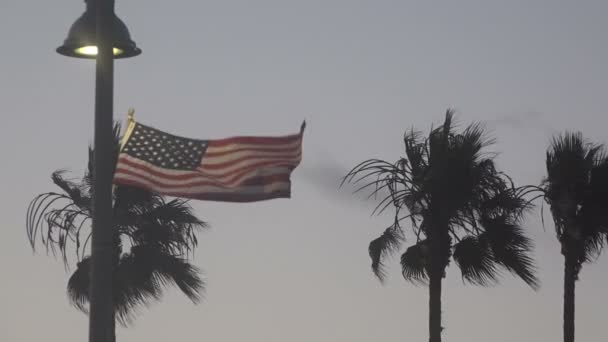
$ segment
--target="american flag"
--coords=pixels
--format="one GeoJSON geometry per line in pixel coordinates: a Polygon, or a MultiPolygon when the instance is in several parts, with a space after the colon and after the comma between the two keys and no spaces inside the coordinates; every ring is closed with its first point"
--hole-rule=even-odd
{"type": "Polygon", "coordinates": [[[120,152],[114,177],[114,184],[134,186],[170,196],[216,201],[241,202],[259,201],[276,198],[289,198],[291,194],[290,174],[301,161],[302,151],[302,139],[305,122],[298,134],[274,137],[241,136],[214,140],[204,140],[192,139],[176,136],[139,123],[134,124],[120,152]]]}

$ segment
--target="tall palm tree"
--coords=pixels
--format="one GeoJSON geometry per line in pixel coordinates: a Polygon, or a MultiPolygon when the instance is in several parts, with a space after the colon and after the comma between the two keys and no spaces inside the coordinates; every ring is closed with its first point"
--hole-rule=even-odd
{"type": "Polygon", "coordinates": [[[545,200],[550,206],[558,239],[561,245],[561,252],[564,257],[564,289],[563,326],[564,342],[573,342],[575,333],[575,285],[583,264],[597,259],[605,242],[603,238],[608,237],[608,156],[603,146],[590,143],[584,139],[580,132],[574,133],[567,132],[554,138],[546,154],[547,175],[542,185],[545,200]]]}
{"type": "MultiPolygon", "coordinates": [[[[114,190],[113,207],[113,227],[107,227],[114,232],[113,247],[113,293],[115,317],[123,326],[131,323],[139,309],[152,301],[159,300],[168,285],[176,285],[193,303],[198,301],[204,285],[197,268],[187,260],[197,243],[196,232],[207,225],[198,219],[186,201],[178,199],[167,201],[159,194],[127,186],[116,186],[114,190]]],[[[75,307],[86,313],[88,309],[91,259],[89,253],[93,171],[92,164],[93,151],[90,147],[88,170],[79,182],[68,179],[63,171],[57,171],[52,174],[52,181],[63,191],[43,193],[33,199],[27,210],[27,232],[32,248],[36,248],[38,243],[54,254],[60,253],[67,268],[73,257],[76,261],[76,268],[69,279],[67,289],[69,299],[75,307]]],[[[117,158],[119,148],[119,126],[115,125],[114,151],[117,158]]]]}
{"type": "Polygon", "coordinates": [[[484,151],[493,141],[486,139],[481,124],[471,124],[458,134],[453,124],[453,112],[448,109],[443,125],[431,131],[427,138],[412,130],[404,134],[405,156],[394,163],[376,159],[367,160],[353,168],[345,178],[346,182],[361,183],[359,190],[373,189],[370,196],[385,194],[374,212],[380,213],[389,207],[395,208],[394,221],[381,236],[370,243],[369,248],[373,271],[381,281],[385,278],[384,258],[398,250],[407,237],[402,221],[409,220],[414,243],[405,250],[401,257],[402,276],[407,280],[416,283],[429,284],[429,342],[441,342],[441,291],[446,269],[452,257],[460,269],[464,280],[470,283],[486,286],[498,283],[501,268],[513,273],[535,289],[538,285],[533,260],[529,255],[533,244],[524,234],[520,225],[523,214],[529,205],[522,197],[522,191],[514,186],[508,177],[496,169],[492,157],[484,151]]]}

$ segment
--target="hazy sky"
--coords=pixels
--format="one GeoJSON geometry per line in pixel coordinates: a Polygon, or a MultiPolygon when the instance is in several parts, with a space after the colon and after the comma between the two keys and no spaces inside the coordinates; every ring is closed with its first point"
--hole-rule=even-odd
{"type": "MultiPolygon", "coordinates": [[[[455,107],[460,123],[483,120],[497,140],[498,164],[521,184],[540,182],[544,171],[544,153],[551,134],[566,129],[582,130],[592,140],[607,142],[608,48],[608,1],[513,0],[509,1],[355,1],[313,0],[201,1],[117,0],[117,11],[144,52],[137,58],[116,61],[115,114],[122,121],[129,107],[135,107],[137,120],[161,129],[193,138],[216,138],[239,134],[284,134],[297,132],[302,119],[308,120],[302,165],[293,173],[293,198],[252,204],[193,203],[197,214],[213,227],[201,235],[195,263],[203,269],[208,283],[205,301],[196,307],[174,289],[142,314],[131,329],[118,329],[119,341],[310,342],[426,341],[427,337],[427,288],[411,286],[402,279],[395,266],[386,285],[379,284],[370,271],[366,245],[389,223],[390,217],[369,217],[373,206],[337,188],[337,179],[356,163],[372,156],[393,160],[402,153],[402,131],[412,126],[425,130],[441,120],[446,107],[455,107]]],[[[26,1],[0,0],[0,108],[3,118],[0,145],[3,167],[1,180],[4,234],[0,240],[0,341],[85,341],[89,319],[68,304],[64,290],[68,276],[61,262],[30,250],[25,233],[24,220],[27,203],[39,192],[55,190],[48,177],[55,168],[70,168],[78,175],[84,166],[93,128],[94,62],[61,57],[54,51],[66,36],[69,26],[85,9],[81,0],[26,1]]],[[[537,293],[507,274],[501,286],[486,289],[463,284],[454,264],[449,270],[443,293],[444,341],[557,341],[561,339],[562,258],[549,220],[544,232],[538,214],[531,216],[526,227],[535,241],[542,288],[537,293]]],[[[597,264],[586,266],[577,285],[577,341],[606,341],[608,258],[605,254],[597,264]]]]}

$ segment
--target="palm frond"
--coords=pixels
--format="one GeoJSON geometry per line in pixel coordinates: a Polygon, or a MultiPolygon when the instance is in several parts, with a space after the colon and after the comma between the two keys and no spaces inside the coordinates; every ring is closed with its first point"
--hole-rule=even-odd
{"type": "Polygon", "coordinates": [[[143,189],[131,186],[118,185],[114,187],[115,211],[118,217],[124,212],[137,213],[145,212],[153,208],[163,205],[165,202],[163,198],[160,194],[143,189]]]}
{"type": "Polygon", "coordinates": [[[196,246],[198,242],[195,234],[202,229],[207,227],[207,224],[196,217],[187,201],[179,199],[175,199],[168,202],[160,201],[153,206],[142,210],[131,210],[117,214],[120,230],[129,235],[137,244],[152,245],[175,254],[179,254],[190,253],[196,246]]]}
{"type": "Polygon", "coordinates": [[[116,319],[124,326],[130,325],[141,308],[148,305],[152,301],[157,301],[161,299],[163,289],[165,284],[157,275],[152,260],[145,260],[144,256],[137,253],[134,247],[131,253],[123,255],[114,273],[114,303],[116,319]]]}
{"type": "Polygon", "coordinates": [[[585,197],[582,202],[582,206],[579,213],[584,235],[591,238],[592,241],[598,238],[596,235],[608,235],[608,159],[603,152],[602,155],[597,161],[590,173],[589,186],[585,197]]]}
{"type": "Polygon", "coordinates": [[[178,287],[192,302],[196,303],[200,302],[205,283],[199,275],[200,272],[198,268],[191,264],[184,258],[178,257],[165,253],[158,263],[158,272],[160,277],[164,278],[166,282],[171,283],[178,287]]]}
{"type": "Polygon", "coordinates": [[[414,284],[427,284],[428,280],[429,247],[426,240],[423,240],[408,248],[404,254],[402,254],[401,259],[402,274],[404,279],[414,284]]]}
{"type": "Polygon", "coordinates": [[[511,218],[504,216],[492,218],[482,218],[482,222],[485,232],[479,235],[478,240],[487,243],[491,251],[494,259],[499,265],[520,278],[527,284],[534,289],[538,289],[540,284],[536,276],[536,267],[533,259],[530,255],[533,249],[533,243],[524,233],[522,228],[511,218]]]}
{"type": "Polygon", "coordinates": [[[199,275],[200,271],[194,266],[189,263],[186,259],[169,254],[157,249],[144,246],[137,246],[132,249],[132,253],[135,257],[135,263],[139,268],[153,270],[161,283],[166,284],[174,284],[191,300],[196,303],[200,300],[201,292],[204,287],[204,283],[199,275]]]}
{"type": "Polygon", "coordinates": [[[412,181],[419,182],[424,179],[425,174],[428,167],[426,160],[427,156],[425,143],[423,139],[421,139],[421,133],[411,129],[410,132],[406,132],[404,136],[405,153],[408,159],[404,159],[408,164],[410,168],[412,176],[412,181]]]}
{"type": "Polygon", "coordinates": [[[473,236],[467,236],[455,245],[453,256],[461,271],[463,279],[473,284],[484,286],[488,286],[495,285],[498,281],[499,273],[492,252],[487,244],[473,236]]]}
{"type": "Polygon", "coordinates": [[[169,285],[175,285],[191,300],[196,303],[200,300],[201,294],[204,288],[204,283],[199,274],[199,270],[188,262],[187,260],[148,246],[134,246],[130,253],[123,256],[116,270],[114,280],[114,301],[116,316],[119,322],[126,326],[132,323],[140,308],[149,305],[151,301],[158,301],[162,297],[164,289],[169,285]]]}
{"type": "Polygon", "coordinates": [[[375,275],[380,281],[384,281],[386,275],[385,270],[385,266],[383,259],[397,251],[403,241],[403,237],[400,231],[395,227],[393,226],[386,229],[382,235],[371,242],[368,249],[369,255],[372,261],[371,267],[375,275]]]}
{"type": "Polygon", "coordinates": [[[534,207],[532,201],[527,199],[523,196],[526,194],[517,188],[499,188],[487,195],[489,196],[480,204],[480,212],[483,217],[494,217],[509,216],[517,220],[522,219],[524,215],[534,207]]]}
{"type": "Polygon", "coordinates": [[[82,210],[90,211],[92,198],[85,192],[87,188],[86,185],[74,182],[69,180],[65,177],[66,173],[64,170],[57,170],[52,175],[52,181],[65,192],[68,197],[73,201],[74,205],[78,206],[82,210]]]}
{"type": "MultiPolygon", "coordinates": [[[[68,265],[68,248],[72,242],[77,257],[81,248],[81,232],[86,222],[91,218],[89,208],[80,206],[69,194],[63,194],[50,192],[36,196],[29,204],[26,214],[26,232],[30,243],[33,249],[36,250],[36,241],[39,240],[42,246],[46,249],[47,253],[52,252],[54,255],[58,249],[66,266],[68,265]]],[[[82,205],[82,198],[77,197],[76,200],[82,205]]],[[[76,192],[72,192],[72,195],[79,194],[76,192]]],[[[86,231],[85,235],[91,233],[86,231]]]]}
{"type": "Polygon", "coordinates": [[[68,280],[67,289],[68,299],[76,308],[85,313],[88,313],[88,309],[90,285],[91,260],[89,256],[78,263],[76,269],[68,280]]]}

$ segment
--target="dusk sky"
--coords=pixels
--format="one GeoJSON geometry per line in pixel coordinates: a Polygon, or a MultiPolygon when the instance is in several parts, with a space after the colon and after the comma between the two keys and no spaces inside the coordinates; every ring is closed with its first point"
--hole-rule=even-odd
{"type": "MultiPolygon", "coordinates": [[[[403,281],[396,258],[390,262],[390,276],[383,286],[372,274],[366,246],[390,223],[391,216],[370,216],[375,203],[352,195],[351,188],[338,189],[339,179],[357,162],[374,157],[395,161],[403,152],[402,133],[412,126],[425,131],[442,120],[447,107],[454,108],[460,125],[482,120],[497,143],[490,150],[498,153],[497,164],[520,184],[538,184],[543,177],[545,152],[552,135],[566,129],[580,130],[592,141],[607,143],[608,65],[608,0],[510,0],[406,1],[310,0],[204,1],[116,0],[116,13],[126,22],[143,55],[115,63],[115,119],[124,121],[131,106],[140,122],[182,136],[204,139],[244,134],[275,135],[295,133],[306,118],[302,163],[292,175],[292,198],[248,204],[192,202],[197,215],[212,226],[200,234],[194,263],[204,270],[207,287],[204,300],[197,306],[172,287],[162,301],[144,310],[131,328],[118,328],[118,341],[311,342],[428,341],[428,290],[403,281]]],[[[88,318],[68,304],[65,288],[68,275],[60,259],[48,258],[42,249],[33,254],[25,233],[25,211],[30,200],[38,193],[57,190],[49,179],[55,169],[67,168],[78,178],[87,162],[87,147],[93,138],[94,61],[62,57],[55,52],[84,8],[82,0],[0,0],[0,109],[4,119],[0,139],[3,168],[1,180],[4,234],[0,240],[0,341],[83,341],[87,338],[88,318]]],[[[528,217],[525,228],[535,242],[541,288],[537,293],[507,273],[499,286],[484,288],[464,284],[454,263],[449,267],[443,293],[444,342],[559,341],[562,335],[563,260],[547,208],[543,230],[539,208],[528,217]]],[[[597,263],[585,266],[577,283],[576,330],[577,342],[606,342],[608,295],[608,255],[602,255],[597,263]]]]}

